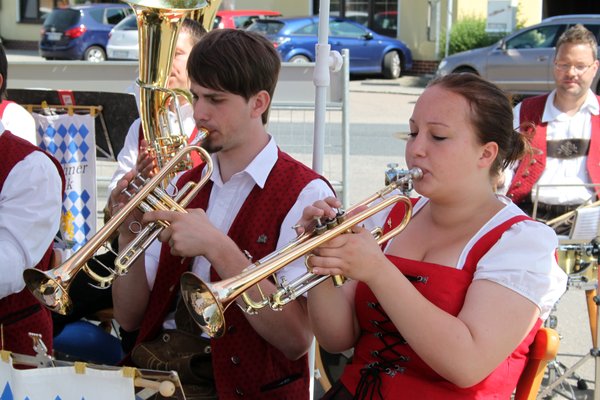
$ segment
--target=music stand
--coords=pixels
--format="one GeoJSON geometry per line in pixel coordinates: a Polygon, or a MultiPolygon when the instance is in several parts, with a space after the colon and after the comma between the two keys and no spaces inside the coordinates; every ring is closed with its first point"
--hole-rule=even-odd
{"type": "MultiPolygon", "coordinates": [[[[116,155],[122,149],[126,135],[131,124],[139,115],[134,94],[91,91],[72,91],[75,106],[102,106],[102,113],[99,118],[95,118],[95,125],[97,157],[114,161],[116,160],[116,155]]],[[[49,104],[62,104],[58,91],[46,89],[9,89],[7,98],[19,104],[40,104],[44,101],[49,104]]]]}

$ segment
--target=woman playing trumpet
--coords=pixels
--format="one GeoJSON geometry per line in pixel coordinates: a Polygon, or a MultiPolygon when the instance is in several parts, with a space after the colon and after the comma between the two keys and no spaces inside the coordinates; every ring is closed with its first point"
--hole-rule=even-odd
{"type": "MultiPolygon", "coordinates": [[[[325,395],[325,399],[404,399],[423,398],[432,399],[509,398],[523,369],[529,344],[554,303],[565,290],[566,276],[557,264],[554,255],[558,240],[551,228],[527,218],[508,198],[493,193],[494,182],[501,170],[524,154],[528,143],[524,136],[512,130],[512,112],[509,100],[496,86],[472,74],[453,74],[433,81],[417,101],[410,122],[410,135],[406,148],[406,161],[409,168],[421,168],[424,176],[413,184],[420,197],[414,199],[413,217],[402,232],[380,248],[366,228],[354,227],[352,232],[335,238],[318,248],[308,262],[315,274],[341,274],[352,279],[341,288],[336,288],[328,281],[312,289],[308,295],[309,317],[318,342],[328,352],[339,352],[355,347],[353,361],[345,369],[340,381],[325,395]]],[[[301,223],[307,229],[314,217],[332,217],[340,202],[328,197],[305,209],[301,223]]],[[[375,224],[389,229],[402,220],[404,206],[400,204],[389,212],[377,214],[375,224]]]]}

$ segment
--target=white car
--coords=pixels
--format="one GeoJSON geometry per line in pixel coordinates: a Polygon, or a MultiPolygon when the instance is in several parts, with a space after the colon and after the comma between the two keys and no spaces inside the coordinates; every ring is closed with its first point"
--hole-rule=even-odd
{"type": "Polygon", "coordinates": [[[125,18],[110,30],[107,46],[107,58],[110,60],[138,60],[139,56],[138,37],[138,30],[136,17],[135,13],[125,18]]]}

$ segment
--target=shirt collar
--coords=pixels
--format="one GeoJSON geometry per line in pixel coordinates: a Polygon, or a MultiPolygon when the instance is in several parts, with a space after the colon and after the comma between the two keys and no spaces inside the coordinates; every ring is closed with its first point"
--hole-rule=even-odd
{"type": "Polygon", "coordinates": [[[2,135],[2,134],[5,130],[5,128],[0,120],[0,135],[2,135]]]}
{"type": "MultiPolygon", "coordinates": [[[[267,144],[246,167],[244,170],[238,172],[233,176],[243,175],[247,175],[262,189],[264,186],[268,177],[278,158],[278,149],[274,139],[271,135],[269,141],[267,144]]],[[[221,177],[217,154],[215,153],[210,155],[213,162],[213,173],[210,178],[213,182],[215,184],[222,186],[223,184],[221,177]]]]}
{"type": "MultiPolygon", "coordinates": [[[[556,95],[556,88],[550,94],[546,102],[541,122],[549,122],[555,120],[560,120],[564,118],[565,114],[554,106],[553,102],[556,95]]],[[[595,94],[589,89],[585,100],[580,109],[580,111],[586,110],[593,115],[598,115],[600,112],[600,106],[597,98],[595,94]]]]}

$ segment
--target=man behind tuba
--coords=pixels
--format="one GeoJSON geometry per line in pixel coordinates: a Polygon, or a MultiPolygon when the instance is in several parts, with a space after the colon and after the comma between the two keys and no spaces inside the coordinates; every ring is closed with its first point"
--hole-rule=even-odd
{"type": "MultiPolygon", "coordinates": [[[[111,289],[97,289],[90,286],[90,284],[95,284],[88,275],[80,273],[75,277],[70,289],[73,302],[73,311],[68,315],[52,314],[54,325],[54,335],[58,335],[67,323],[73,322],[90,315],[100,310],[112,307],[112,298],[111,289]]],[[[137,118],[130,126],[122,148],[117,157],[118,165],[109,185],[109,190],[112,192],[105,210],[105,218],[110,218],[117,209],[118,204],[114,204],[110,201],[117,196],[124,187],[117,185],[125,173],[135,168],[140,153],[147,167],[146,174],[155,166],[147,155],[147,143],[141,131],[141,119],[137,118]]],[[[186,17],[183,21],[176,41],[173,60],[166,86],[171,89],[189,89],[189,80],[187,74],[186,65],[189,54],[194,45],[207,33],[204,27],[195,20],[186,17]]],[[[183,132],[186,139],[194,136],[197,131],[192,114],[192,109],[185,96],[180,96],[179,100],[182,119],[183,132]]],[[[115,257],[113,253],[108,252],[98,257],[103,265],[111,266],[115,257]]],[[[87,264],[93,271],[101,275],[106,275],[104,268],[93,259],[87,264]]],[[[177,130],[177,122],[174,117],[170,119],[172,129],[177,130]]],[[[112,248],[116,251],[116,241],[112,241],[112,248]]],[[[128,340],[124,337],[124,349],[128,340]]],[[[175,115],[170,111],[168,115],[175,115]]]]}

